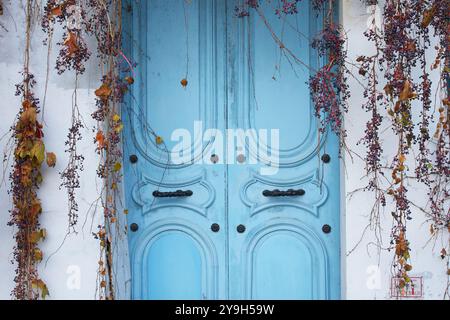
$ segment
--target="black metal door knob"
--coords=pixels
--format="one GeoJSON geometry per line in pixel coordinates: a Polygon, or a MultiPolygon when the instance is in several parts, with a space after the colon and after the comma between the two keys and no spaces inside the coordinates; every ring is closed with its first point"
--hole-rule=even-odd
{"type": "Polygon", "coordinates": [[[138,224],[134,223],[133,223],[130,225],[130,229],[132,232],[136,232],[139,228],[138,224]]]}

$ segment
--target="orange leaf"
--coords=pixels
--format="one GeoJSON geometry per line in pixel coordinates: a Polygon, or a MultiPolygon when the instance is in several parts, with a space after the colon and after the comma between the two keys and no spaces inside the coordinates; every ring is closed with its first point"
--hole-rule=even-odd
{"type": "Polygon", "coordinates": [[[33,107],[33,103],[29,100],[24,100],[22,103],[22,105],[25,111],[26,110],[30,108],[33,107]]]}
{"type": "Polygon", "coordinates": [[[53,8],[50,11],[51,15],[54,16],[61,16],[63,14],[61,6],[57,6],[53,8]]]}
{"type": "Polygon", "coordinates": [[[79,50],[78,44],[78,37],[75,33],[71,32],[69,32],[67,37],[65,41],[64,40],[64,45],[66,45],[68,50],[68,55],[71,56],[79,50]]]}
{"type": "Polygon", "coordinates": [[[125,76],[125,81],[130,85],[134,83],[134,78],[129,76],[127,76],[126,78],[125,76]]]}
{"type": "Polygon", "coordinates": [[[111,88],[108,85],[104,83],[95,91],[95,95],[103,100],[107,100],[111,94],[112,92],[111,88]]]}
{"type": "Polygon", "coordinates": [[[25,111],[21,114],[20,118],[20,122],[24,125],[32,124],[30,125],[32,125],[36,123],[37,112],[35,107],[29,107],[25,109],[25,111]]]}
{"type": "Polygon", "coordinates": [[[99,130],[96,135],[95,140],[96,140],[98,144],[98,148],[101,149],[105,148],[106,144],[105,139],[105,137],[102,131],[100,130],[99,130]]]}

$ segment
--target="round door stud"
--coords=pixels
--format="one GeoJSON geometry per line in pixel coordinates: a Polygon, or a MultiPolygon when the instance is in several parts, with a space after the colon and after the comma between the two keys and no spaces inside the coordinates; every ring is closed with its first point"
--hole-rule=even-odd
{"type": "Polygon", "coordinates": [[[218,155],[214,154],[212,154],[210,158],[211,162],[214,164],[218,163],[219,162],[219,158],[218,155]]]}
{"type": "Polygon", "coordinates": [[[137,156],[133,154],[134,155],[130,155],[129,159],[132,164],[137,163],[138,159],[138,158],[137,156]]]}
{"type": "Polygon", "coordinates": [[[245,155],[243,154],[239,154],[237,157],[237,162],[241,164],[245,163],[246,159],[245,155]]]}
{"type": "Polygon", "coordinates": [[[329,154],[323,154],[321,158],[321,160],[325,163],[329,163],[331,160],[331,158],[329,154]]]}
{"type": "Polygon", "coordinates": [[[134,223],[133,223],[130,225],[130,229],[132,232],[136,232],[139,228],[138,224],[134,223]]]}
{"type": "Polygon", "coordinates": [[[211,230],[216,233],[219,232],[220,228],[220,225],[216,223],[213,223],[211,226],[211,230]]]}
{"type": "Polygon", "coordinates": [[[331,232],[331,226],[327,224],[325,224],[324,226],[323,224],[322,231],[326,234],[332,233],[331,232]]]}
{"type": "Polygon", "coordinates": [[[237,226],[237,232],[240,233],[244,233],[246,229],[247,228],[243,225],[241,224],[237,226]]]}

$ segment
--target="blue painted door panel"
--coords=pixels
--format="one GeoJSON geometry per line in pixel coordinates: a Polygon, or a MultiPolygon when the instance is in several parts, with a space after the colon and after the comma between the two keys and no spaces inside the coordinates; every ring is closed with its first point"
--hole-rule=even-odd
{"type": "Polygon", "coordinates": [[[128,12],[124,25],[128,27],[128,33],[133,35],[133,41],[128,41],[128,54],[137,63],[135,84],[125,111],[126,121],[124,150],[125,160],[131,155],[138,155],[137,163],[125,165],[125,178],[126,206],[129,211],[128,224],[136,223],[140,229],[128,232],[132,278],[132,299],[213,299],[224,298],[227,294],[226,228],[225,165],[210,165],[192,164],[202,157],[208,158],[214,135],[203,141],[202,135],[195,135],[194,121],[202,121],[204,128],[224,128],[225,84],[225,52],[217,49],[225,47],[223,31],[224,19],[224,3],[220,1],[196,0],[189,4],[181,0],[154,0],[149,1],[131,1],[124,12],[128,12]],[[179,153],[186,157],[183,163],[171,161],[173,148],[176,143],[170,140],[175,129],[182,129],[190,133],[192,138],[179,153]],[[192,191],[192,197],[170,198],[155,198],[152,193],[156,190],[161,192],[192,191]],[[220,232],[212,233],[211,226],[214,222],[221,226],[220,232]],[[201,151],[190,156],[188,147],[196,148],[201,151]],[[184,78],[189,79],[186,89],[179,82],[184,78]],[[161,137],[164,143],[158,144],[156,136],[161,137]]]}
{"type": "MultiPolygon", "coordinates": [[[[132,273],[132,299],[338,299],[340,295],[339,163],[337,138],[330,132],[319,135],[307,83],[311,71],[285,56],[262,19],[253,13],[247,18],[236,18],[234,11],[237,0],[152,0],[148,1],[131,1],[126,6],[124,23],[129,56],[138,63],[133,89],[125,109],[124,158],[137,154],[138,162],[124,165],[126,205],[128,212],[128,225],[138,224],[138,231],[128,231],[132,273]],[[279,153],[280,165],[275,175],[263,175],[260,168],[266,168],[271,159],[259,153],[252,142],[257,136],[249,134],[244,141],[234,141],[232,153],[222,154],[216,145],[221,136],[213,131],[203,138],[201,134],[207,129],[217,129],[223,133],[228,129],[259,130],[279,129],[279,146],[273,145],[270,138],[261,142],[271,154],[279,153]],[[181,127],[193,136],[183,147],[198,147],[199,152],[188,155],[182,163],[172,161],[175,142],[170,140],[173,132],[181,127]],[[275,198],[265,197],[262,191],[275,190],[304,189],[304,196],[275,198]],[[193,196],[178,198],[154,198],[154,191],[193,190],[193,196]],[[331,155],[331,162],[325,165],[320,159],[323,152],[331,155]],[[220,155],[218,164],[210,163],[212,154],[220,155]],[[331,226],[331,234],[321,231],[324,224],[331,226]],[[189,81],[185,89],[179,82],[184,77],[189,81]],[[211,231],[212,224],[219,224],[219,232],[211,231]],[[225,158],[239,159],[234,163],[224,163],[225,158]],[[194,127],[194,121],[202,121],[203,128],[194,127]],[[238,225],[246,226],[244,233],[237,232],[238,225]],[[156,144],[156,136],[161,136],[164,143],[156,144]],[[252,158],[259,160],[253,165],[252,158]]],[[[320,30],[322,20],[312,10],[310,1],[299,1],[298,14],[280,19],[274,15],[275,1],[262,1],[259,9],[280,39],[299,59],[315,68],[321,63],[309,45],[312,36],[320,30]]],[[[231,141],[224,139],[226,151],[231,141]]]]}
{"type": "MultiPolygon", "coordinates": [[[[260,170],[270,159],[261,155],[248,143],[245,158],[258,158],[258,164],[228,165],[229,245],[230,294],[231,299],[337,299],[340,295],[339,167],[337,138],[330,133],[319,136],[317,125],[307,83],[311,71],[282,51],[272,36],[273,31],[282,43],[301,61],[316,69],[321,62],[309,44],[312,36],[320,32],[321,20],[312,9],[311,1],[298,2],[298,14],[279,18],[274,14],[278,1],[262,1],[259,9],[272,29],[268,28],[259,15],[252,15],[246,19],[232,18],[229,25],[228,40],[229,74],[228,127],[248,129],[279,129],[279,147],[267,143],[268,150],[279,154],[279,171],[274,175],[261,175],[260,170]],[[305,189],[305,195],[298,197],[269,198],[262,195],[263,190],[305,189]],[[331,155],[332,162],[324,165],[319,159],[324,152],[331,155]],[[326,235],[322,230],[324,224],[330,225],[333,231],[326,235]],[[247,230],[241,234],[235,230],[241,223],[247,230]]],[[[227,16],[232,16],[230,7],[227,16]]]]}

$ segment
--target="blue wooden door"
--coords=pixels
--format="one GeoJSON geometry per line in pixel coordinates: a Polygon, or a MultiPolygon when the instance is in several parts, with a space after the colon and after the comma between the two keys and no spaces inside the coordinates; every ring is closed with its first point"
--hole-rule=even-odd
{"type": "Polygon", "coordinates": [[[260,9],[267,21],[255,14],[242,18],[236,18],[235,7],[241,1],[209,0],[153,0],[130,2],[125,11],[126,33],[134,38],[128,42],[128,53],[138,64],[135,84],[125,109],[126,125],[124,151],[127,160],[124,173],[132,279],[132,299],[337,299],[340,295],[339,163],[337,138],[330,132],[319,135],[313,108],[306,83],[311,71],[288,60],[272,37],[272,31],[301,60],[314,67],[321,63],[310,47],[310,37],[321,29],[321,20],[312,9],[309,1],[300,1],[298,14],[280,19],[273,14],[278,1],[261,1],[260,9]],[[320,160],[325,152],[331,161],[320,160]]]}

